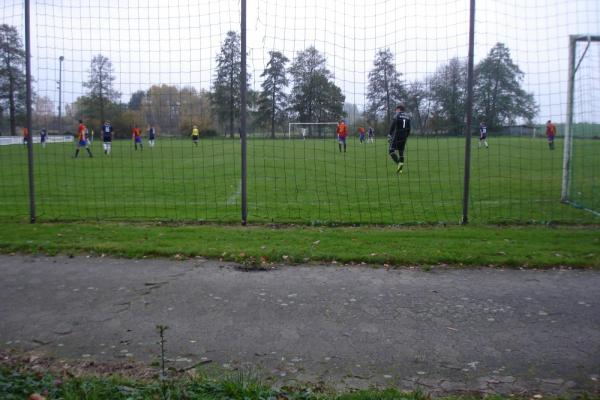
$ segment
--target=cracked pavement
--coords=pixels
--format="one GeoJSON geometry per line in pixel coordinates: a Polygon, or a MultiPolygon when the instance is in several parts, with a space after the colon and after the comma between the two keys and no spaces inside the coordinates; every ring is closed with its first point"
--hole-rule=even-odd
{"type": "Polygon", "coordinates": [[[158,358],[156,324],[168,325],[166,349],[170,365],[183,370],[202,363],[220,369],[252,368],[274,385],[323,384],[336,389],[396,386],[406,390],[420,389],[433,394],[471,392],[494,393],[538,393],[561,394],[588,391],[600,394],[600,270],[434,269],[429,272],[407,268],[391,269],[350,266],[280,266],[270,271],[244,271],[229,263],[199,259],[185,261],[7,255],[0,256],[0,350],[30,352],[64,360],[92,360],[99,363],[129,360],[148,363],[158,358]]]}

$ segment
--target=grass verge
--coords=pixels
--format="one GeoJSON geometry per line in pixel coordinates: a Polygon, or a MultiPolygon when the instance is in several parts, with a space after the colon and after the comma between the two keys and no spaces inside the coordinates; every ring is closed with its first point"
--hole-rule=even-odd
{"type": "MultiPolygon", "coordinates": [[[[92,400],[101,399],[122,400],[162,399],[261,400],[372,400],[431,400],[430,396],[420,392],[403,392],[393,388],[382,390],[371,389],[345,393],[337,393],[320,389],[296,388],[287,388],[275,389],[264,384],[250,373],[239,372],[217,379],[198,374],[192,377],[183,377],[165,380],[155,379],[140,381],[114,376],[108,377],[86,376],[78,377],[6,368],[0,365],[0,397],[5,400],[22,399],[81,399],[92,400]]],[[[473,400],[483,398],[477,395],[443,396],[438,399],[457,400],[473,400]]],[[[488,395],[484,398],[491,400],[520,399],[513,396],[488,395]]],[[[598,397],[580,395],[581,399],[593,399],[598,397]]]]}
{"type": "Polygon", "coordinates": [[[297,263],[318,262],[363,263],[377,265],[426,265],[539,267],[543,268],[560,266],[600,268],[600,231],[597,226],[470,226],[393,228],[389,227],[312,227],[292,226],[278,227],[256,226],[247,227],[215,225],[186,226],[168,226],[160,224],[104,223],[45,223],[33,224],[0,222],[0,253],[80,254],[109,255],[131,258],[156,257],[190,258],[198,256],[240,262],[250,267],[268,266],[272,263],[297,263]]]}

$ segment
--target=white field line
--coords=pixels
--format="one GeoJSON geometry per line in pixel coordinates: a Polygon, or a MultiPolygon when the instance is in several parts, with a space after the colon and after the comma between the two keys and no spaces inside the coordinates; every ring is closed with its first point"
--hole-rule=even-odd
{"type": "Polygon", "coordinates": [[[238,184],[238,186],[236,190],[228,199],[226,203],[227,205],[231,205],[235,204],[238,198],[240,197],[241,193],[241,179],[238,184]]]}

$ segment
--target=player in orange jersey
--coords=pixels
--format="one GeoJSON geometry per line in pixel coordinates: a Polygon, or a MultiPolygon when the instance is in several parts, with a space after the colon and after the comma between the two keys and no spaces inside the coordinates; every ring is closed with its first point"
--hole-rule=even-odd
{"type": "Polygon", "coordinates": [[[340,120],[337,127],[336,131],[338,138],[338,145],[340,153],[342,150],[342,144],[343,146],[344,152],[346,152],[346,143],[347,131],[347,127],[344,121],[340,120]]]}
{"type": "Polygon", "coordinates": [[[552,120],[548,120],[546,126],[546,134],[550,150],[554,150],[554,139],[556,135],[556,126],[550,121],[552,120]]]}
{"type": "Polygon", "coordinates": [[[136,125],[134,125],[134,127],[132,131],[132,138],[134,141],[134,145],[136,152],[139,144],[140,148],[140,150],[143,150],[143,145],[141,135],[141,129],[136,125]]]}
{"type": "Polygon", "coordinates": [[[77,134],[77,146],[74,158],[77,158],[81,147],[85,147],[89,155],[89,157],[93,157],[87,141],[86,136],[87,127],[83,124],[82,120],[79,120],[79,124],[77,134]]]}

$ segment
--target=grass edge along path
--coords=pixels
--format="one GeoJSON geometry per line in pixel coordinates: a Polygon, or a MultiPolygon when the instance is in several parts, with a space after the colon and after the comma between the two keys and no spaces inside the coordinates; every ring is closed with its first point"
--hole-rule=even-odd
{"type": "Polygon", "coordinates": [[[581,267],[600,268],[600,228],[596,226],[516,226],[390,227],[317,227],[287,226],[281,227],[253,226],[193,225],[169,226],[160,224],[104,223],[31,223],[0,223],[0,253],[67,254],[109,255],[129,258],[162,257],[181,259],[200,257],[239,262],[248,266],[259,268],[273,264],[324,263],[363,263],[371,265],[398,266],[425,265],[536,267],[581,267]]]}
{"type": "MultiPolygon", "coordinates": [[[[0,365],[0,395],[4,399],[109,399],[114,400],[165,399],[258,400],[275,400],[279,399],[302,400],[431,400],[431,396],[421,391],[407,392],[392,388],[380,389],[374,388],[355,391],[339,392],[322,387],[284,387],[277,389],[266,384],[249,372],[238,371],[215,378],[202,373],[170,379],[161,379],[157,377],[142,380],[122,377],[118,375],[106,376],[58,374],[20,369],[8,368],[0,365]]],[[[519,396],[485,395],[474,393],[473,394],[447,395],[435,398],[442,400],[476,400],[480,399],[499,400],[510,399],[514,400],[527,399],[523,394],[519,396]]],[[[592,394],[580,393],[576,398],[593,400],[600,398],[592,394]]],[[[559,399],[564,397],[551,396],[546,399],[559,399]]],[[[542,398],[538,393],[534,398],[542,398]]]]}

